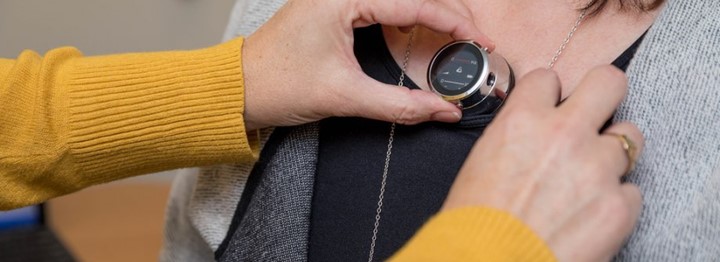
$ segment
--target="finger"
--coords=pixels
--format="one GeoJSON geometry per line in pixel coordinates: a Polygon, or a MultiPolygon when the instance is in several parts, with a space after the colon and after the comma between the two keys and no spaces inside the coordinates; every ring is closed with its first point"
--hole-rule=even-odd
{"type": "Polygon", "coordinates": [[[341,100],[341,110],[338,111],[341,116],[355,116],[402,124],[415,124],[428,121],[453,122],[459,121],[461,116],[461,111],[454,105],[442,99],[436,95],[430,92],[421,90],[410,90],[406,88],[393,85],[382,84],[372,79],[368,79],[358,82],[357,86],[342,89],[348,90],[341,100]]]}
{"type": "Polygon", "coordinates": [[[486,47],[491,51],[495,49],[495,44],[475,26],[473,20],[454,10],[436,1],[428,0],[411,0],[393,1],[378,0],[374,1],[361,1],[358,3],[357,16],[353,18],[353,25],[357,27],[378,23],[388,25],[402,27],[415,25],[417,24],[422,25],[436,32],[449,34],[455,39],[471,39],[486,47]]]}
{"type": "Polygon", "coordinates": [[[605,158],[612,162],[606,164],[612,168],[612,172],[620,176],[626,175],[629,167],[635,164],[640,155],[644,146],[644,139],[642,133],[634,124],[627,122],[612,124],[600,137],[601,141],[599,151],[609,155],[605,158]],[[624,147],[626,142],[635,148],[630,148],[631,152],[628,152],[624,147]],[[621,135],[625,135],[626,141],[619,137],[621,135]]]}
{"type": "Polygon", "coordinates": [[[588,127],[598,130],[607,120],[611,116],[625,96],[627,91],[627,80],[623,72],[612,66],[601,66],[590,71],[583,79],[572,94],[560,106],[561,112],[567,117],[569,121],[577,121],[581,123],[587,123],[588,127]]]}
{"type": "Polygon", "coordinates": [[[566,261],[610,261],[614,255],[621,249],[625,239],[631,234],[637,222],[641,212],[642,202],[642,197],[640,191],[635,185],[627,183],[620,186],[619,191],[609,191],[611,198],[605,197],[603,204],[595,205],[597,213],[591,214],[595,219],[583,217],[577,222],[582,223],[581,227],[585,227],[585,234],[574,234],[577,235],[584,235],[586,239],[571,239],[568,241],[574,241],[582,246],[577,246],[573,244],[569,247],[574,248],[571,252],[577,252],[574,258],[566,261]],[[592,243],[592,248],[588,249],[587,243],[592,243]]]}
{"type": "Polygon", "coordinates": [[[628,209],[628,213],[626,227],[621,229],[622,232],[626,237],[631,234],[641,214],[642,208],[642,201],[643,203],[642,195],[639,189],[636,185],[630,183],[626,183],[621,185],[621,189],[620,190],[622,195],[626,200],[626,205],[628,209]]]}
{"type": "Polygon", "coordinates": [[[532,71],[519,80],[516,86],[509,97],[505,107],[549,108],[555,107],[559,101],[561,92],[561,86],[560,81],[557,75],[554,71],[545,69],[538,69],[533,71],[532,71]]]}
{"type": "Polygon", "coordinates": [[[415,26],[400,26],[402,27],[398,27],[398,28],[401,32],[406,33],[406,34],[411,32],[414,27],[415,26]]]}
{"type": "Polygon", "coordinates": [[[632,232],[640,215],[642,204],[642,197],[640,191],[634,184],[627,183],[621,185],[618,191],[614,192],[616,201],[606,202],[615,204],[606,205],[608,218],[603,219],[606,223],[602,226],[613,230],[609,230],[608,240],[613,244],[609,246],[609,252],[605,252],[605,262],[612,258],[612,254],[616,254],[621,249],[624,242],[632,232]]]}

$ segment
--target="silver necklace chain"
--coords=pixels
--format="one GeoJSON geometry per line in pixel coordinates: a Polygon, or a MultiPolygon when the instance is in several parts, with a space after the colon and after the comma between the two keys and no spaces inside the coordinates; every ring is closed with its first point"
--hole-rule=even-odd
{"type": "Polygon", "coordinates": [[[561,45],[556,52],[548,64],[548,69],[552,69],[559,58],[569,43],[575,33],[584,19],[587,13],[587,10],[583,10],[577,19],[561,45]]]}
{"type": "MultiPolygon", "coordinates": [[[[368,262],[373,262],[377,237],[379,229],[383,204],[384,196],[389,168],[395,132],[396,124],[392,122],[390,129],[388,142],[385,161],[384,164],[380,189],[377,205],[374,226],[371,241],[368,259],[368,262]]],[[[561,45],[556,52],[548,64],[548,68],[552,69],[559,58],[584,19],[586,15],[585,9],[580,15],[576,21],[561,45]]],[[[400,87],[404,86],[404,81],[414,36],[415,32],[415,28],[413,28],[409,34],[408,41],[405,51],[404,58],[398,83],[400,87]]]]}
{"type": "MultiPolygon", "coordinates": [[[[382,210],[388,172],[392,151],[392,145],[393,145],[396,123],[392,122],[390,129],[389,136],[386,155],[383,171],[381,184],[378,199],[375,220],[369,253],[368,262],[372,262],[374,257],[375,248],[382,210]]],[[[410,32],[404,58],[398,83],[399,88],[400,87],[404,86],[405,73],[407,68],[412,44],[415,31],[414,27],[410,32]]]]}

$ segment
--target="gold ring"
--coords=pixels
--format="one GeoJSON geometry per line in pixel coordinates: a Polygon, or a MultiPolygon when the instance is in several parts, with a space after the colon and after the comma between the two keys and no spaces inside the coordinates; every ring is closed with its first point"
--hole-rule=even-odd
{"type": "Polygon", "coordinates": [[[635,143],[626,135],[622,134],[608,133],[608,134],[613,136],[619,139],[625,152],[629,162],[625,171],[624,175],[628,175],[634,168],[638,155],[638,149],[635,143]]]}

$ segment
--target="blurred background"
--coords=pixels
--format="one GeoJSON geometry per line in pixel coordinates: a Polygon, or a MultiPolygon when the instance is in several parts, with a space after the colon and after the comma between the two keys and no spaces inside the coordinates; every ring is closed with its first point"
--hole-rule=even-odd
{"type": "MultiPolygon", "coordinates": [[[[41,53],[60,46],[75,46],[87,55],[202,48],[220,43],[234,0],[68,0],[58,1],[36,0],[0,0],[0,58],[15,58],[23,49],[31,49],[41,53]]],[[[45,255],[51,261],[157,261],[161,245],[164,212],[173,171],[134,178],[94,187],[50,201],[43,206],[33,207],[9,213],[0,213],[0,261],[41,261],[45,255]],[[59,254],[53,260],[51,253],[57,251],[59,242],[66,250],[68,254],[59,254]],[[36,256],[23,258],[9,256],[29,251],[36,256]],[[47,251],[45,245],[54,251],[47,251]]]]}

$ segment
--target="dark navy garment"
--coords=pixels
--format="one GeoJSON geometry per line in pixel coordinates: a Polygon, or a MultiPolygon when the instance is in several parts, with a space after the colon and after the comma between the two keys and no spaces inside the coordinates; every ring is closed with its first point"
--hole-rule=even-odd
{"type": "MultiPolygon", "coordinates": [[[[312,207],[309,246],[309,261],[366,261],[368,256],[390,129],[390,123],[357,118],[330,118],[320,122],[319,152],[312,207]]],[[[377,261],[387,259],[403,245],[441,206],[454,180],[470,149],[494,116],[474,113],[470,109],[463,112],[463,119],[457,124],[429,123],[412,126],[397,125],[388,175],[382,217],[376,242],[375,257],[377,261]]],[[[368,76],[388,84],[397,84],[401,70],[388,51],[380,25],[355,30],[355,53],[362,68],[368,76]]],[[[625,70],[640,40],[613,63],[621,69],[625,70]]],[[[412,80],[406,78],[405,85],[409,88],[418,88],[412,80]]]]}

